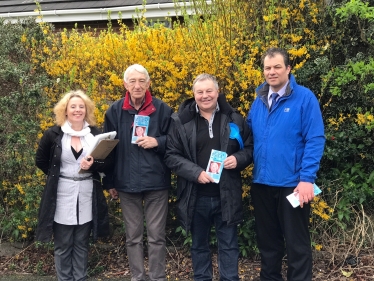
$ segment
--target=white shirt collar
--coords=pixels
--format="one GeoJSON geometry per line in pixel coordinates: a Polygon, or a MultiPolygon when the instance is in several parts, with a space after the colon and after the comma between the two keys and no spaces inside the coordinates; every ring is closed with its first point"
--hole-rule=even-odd
{"type": "MultiPolygon", "coordinates": [[[[277,92],[279,96],[277,99],[277,100],[284,95],[287,87],[289,83],[289,81],[277,92]]],[[[271,94],[274,93],[271,89],[271,87],[269,87],[268,97],[268,101],[271,101],[271,94]]]]}

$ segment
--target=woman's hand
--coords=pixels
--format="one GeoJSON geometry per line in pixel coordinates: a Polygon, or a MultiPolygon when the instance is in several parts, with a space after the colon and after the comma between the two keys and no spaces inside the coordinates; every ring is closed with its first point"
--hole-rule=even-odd
{"type": "Polygon", "coordinates": [[[94,161],[93,157],[91,156],[87,156],[83,158],[80,165],[81,169],[85,170],[89,170],[91,167],[94,161]]]}
{"type": "Polygon", "coordinates": [[[117,189],[111,188],[113,189],[109,189],[109,192],[111,196],[111,201],[113,200],[117,200],[119,198],[118,193],[116,190],[117,189]]]}

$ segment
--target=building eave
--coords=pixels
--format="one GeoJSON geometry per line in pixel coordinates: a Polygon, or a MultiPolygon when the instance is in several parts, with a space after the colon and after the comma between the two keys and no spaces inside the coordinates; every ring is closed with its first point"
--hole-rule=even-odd
{"type": "MultiPolygon", "coordinates": [[[[38,11],[29,12],[5,13],[0,14],[0,17],[4,18],[8,21],[13,22],[31,17],[36,17],[37,21],[49,22],[53,23],[58,22],[68,22],[91,21],[101,21],[111,19],[132,19],[133,17],[137,17],[137,11],[145,9],[144,16],[148,19],[163,19],[166,17],[174,17],[181,14],[181,9],[177,7],[174,3],[166,3],[162,4],[156,4],[132,6],[86,9],[53,10],[37,12],[38,11]]],[[[192,14],[193,10],[190,3],[186,3],[185,9],[188,14],[192,14]]]]}

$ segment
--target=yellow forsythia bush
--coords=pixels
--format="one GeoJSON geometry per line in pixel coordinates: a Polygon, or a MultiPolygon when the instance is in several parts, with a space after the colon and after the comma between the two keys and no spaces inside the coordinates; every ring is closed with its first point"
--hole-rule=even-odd
{"type": "MultiPolygon", "coordinates": [[[[66,30],[56,34],[48,25],[43,26],[46,39],[43,47],[32,49],[33,60],[47,71],[56,83],[44,89],[48,102],[47,106],[48,110],[39,116],[42,132],[53,124],[52,108],[62,95],[70,89],[84,89],[97,105],[96,115],[100,126],[103,122],[105,112],[112,102],[122,97],[125,91],[123,85],[123,72],[130,65],[136,63],[142,64],[149,72],[152,80],[151,92],[176,110],[181,102],[192,95],[191,86],[194,77],[203,72],[211,73],[217,76],[222,92],[226,94],[228,101],[242,113],[245,117],[255,96],[255,89],[263,80],[261,65],[261,53],[270,46],[277,46],[287,48],[294,63],[293,69],[300,69],[310,56],[310,52],[323,52],[328,40],[318,36],[319,15],[325,4],[323,0],[297,0],[285,1],[257,0],[251,1],[217,0],[210,6],[204,5],[205,1],[195,0],[197,16],[188,16],[183,13],[177,22],[173,22],[173,28],[168,28],[161,24],[156,24],[151,27],[141,13],[132,31],[123,24],[119,32],[114,32],[111,28],[98,32],[89,28],[66,30]]],[[[250,189],[246,180],[242,197],[246,198],[250,189]]],[[[244,179],[251,175],[251,166],[243,174],[244,179]]]]}
{"type": "MultiPolygon", "coordinates": [[[[280,46],[289,49],[291,57],[295,62],[294,69],[300,68],[309,57],[309,51],[318,49],[323,53],[323,46],[328,42],[323,38],[318,38],[312,25],[318,25],[318,14],[325,1],[287,1],[287,5],[276,6],[276,1],[231,1],[215,1],[216,6],[201,8],[206,15],[202,17],[184,18],[184,22],[179,24],[175,23],[173,28],[167,28],[161,24],[148,27],[146,19],[140,18],[133,31],[123,25],[119,34],[110,29],[98,32],[87,27],[84,31],[76,29],[55,33],[46,25],[44,31],[47,37],[45,48],[33,50],[34,59],[39,62],[56,81],[54,86],[44,89],[52,107],[62,94],[73,88],[80,88],[86,91],[96,102],[98,109],[97,116],[100,125],[103,120],[103,115],[111,102],[121,97],[124,93],[122,78],[124,70],[133,63],[139,63],[145,66],[151,75],[153,93],[176,109],[183,100],[192,95],[191,84],[194,77],[204,71],[216,75],[219,79],[221,90],[243,115],[247,114],[250,105],[254,97],[254,90],[263,80],[260,62],[261,52],[271,46],[280,46]]],[[[205,1],[194,0],[196,5],[205,1]]],[[[48,124],[48,122],[42,125],[43,130],[48,124]]],[[[41,119],[46,120],[44,115],[41,119]]]]}
{"type": "MultiPolygon", "coordinates": [[[[289,49],[291,59],[295,62],[294,69],[300,68],[309,57],[309,51],[322,51],[328,40],[317,37],[318,13],[324,6],[324,1],[287,1],[287,5],[283,4],[276,5],[276,1],[217,1],[211,6],[202,5],[204,1],[195,0],[196,10],[201,17],[184,17],[183,23],[174,23],[173,28],[166,28],[161,24],[148,27],[146,19],[140,16],[134,30],[123,25],[119,34],[110,29],[99,32],[88,28],[83,31],[76,29],[55,33],[46,26],[44,31],[47,37],[45,48],[33,50],[33,56],[56,81],[55,85],[45,89],[49,104],[47,108],[52,108],[62,94],[71,89],[80,88],[86,91],[96,103],[98,123],[102,124],[104,115],[111,102],[120,98],[124,93],[122,77],[125,69],[131,64],[138,63],[146,67],[151,76],[152,81],[151,92],[176,109],[181,102],[192,95],[191,84],[194,77],[201,73],[206,72],[216,75],[219,80],[221,91],[226,94],[228,100],[245,116],[255,96],[254,90],[263,80],[260,62],[261,53],[270,46],[280,46],[289,49]]],[[[42,131],[52,124],[51,110],[40,116],[42,131]]],[[[249,170],[244,175],[249,175],[249,170]]]]}

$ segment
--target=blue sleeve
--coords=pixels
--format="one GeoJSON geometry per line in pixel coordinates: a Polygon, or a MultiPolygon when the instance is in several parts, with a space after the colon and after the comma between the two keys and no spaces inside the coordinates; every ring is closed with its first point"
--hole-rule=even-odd
{"type": "Polygon", "coordinates": [[[305,142],[305,146],[304,153],[302,160],[300,175],[300,181],[314,183],[317,176],[316,175],[319,169],[320,161],[322,157],[324,149],[325,140],[323,118],[322,120],[322,115],[318,101],[314,94],[310,92],[311,94],[308,102],[303,105],[302,112],[302,136],[305,142]]]}

